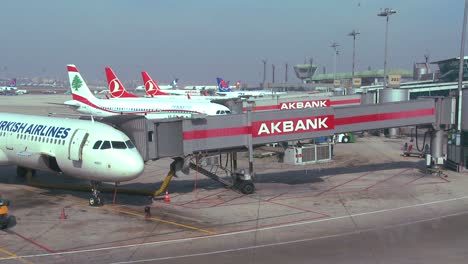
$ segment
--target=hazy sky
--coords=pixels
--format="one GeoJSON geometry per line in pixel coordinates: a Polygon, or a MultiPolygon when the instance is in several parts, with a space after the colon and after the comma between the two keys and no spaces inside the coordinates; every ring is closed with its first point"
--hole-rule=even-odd
{"type": "Polygon", "coordinates": [[[267,80],[271,81],[271,63],[276,64],[276,81],[284,81],[284,64],[289,62],[289,82],[299,82],[292,71],[292,65],[304,62],[304,58],[313,57],[314,63],[326,67],[328,72],[333,72],[333,50],[329,46],[334,41],[340,43],[337,71],[351,71],[352,59],[352,38],[346,35],[355,28],[361,32],[356,41],[357,70],[383,68],[385,19],[376,15],[380,8],[391,7],[398,13],[390,17],[388,67],[412,69],[413,62],[424,60],[424,53],[430,53],[431,60],[459,56],[464,0],[394,0],[390,1],[378,0],[236,0],[200,1],[152,0],[82,0],[76,1],[54,0],[3,0],[0,27],[0,77],[45,76],[66,79],[66,63],[76,64],[86,80],[105,80],[104,67],[110,65],[121,79],[140,79],[140,71],[145,70],[161,83],[168,83],[176,76],[185,84],[214,84],[216,75],[229,80],[241,80],[254,85],[262,80],[263,72],[262,59],[268,59],[267,80]]]}

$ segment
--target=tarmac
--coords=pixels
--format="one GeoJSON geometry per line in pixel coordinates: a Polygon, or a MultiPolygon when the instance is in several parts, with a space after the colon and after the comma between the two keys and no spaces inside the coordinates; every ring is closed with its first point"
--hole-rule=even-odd
{"type": "MultiPolygon", "coordinates": [[[[17,178],[15,166],[0,167],[0,194],[11,201],[10,212],[15,219],[8,229],[0,232],[0,263],[198,263],[212,261],[223,263],[466,263],[468,240],[466,224],[468,208],[468,180],[467,175],[444,170],[439,174],[427,173],[423,159],[402,156],[402,146],[409,138],[390,139],[383,137],[358,137],[356,143],[336,145],[334,162],[296,166],[279,163],[276,156],[255,159],[256,192],[248,196],[230,189],[192,170],[188,176],[175,178],[168,186],[170,201],[154,200],[145,195],[131,195],[119,193],[119,188],[148,192],[159,187],[168,172],[171,159],[147,162],[143,176],[117,186],[116,193],[104,193],[105,206],[100,207],[88,206],[89,192],[34,187],[25,179],[17,178]],[[145,214],[144,207],[149,207],[152,215],[145,214]]],[[[60,104],[71,97],[64,95],[25,95],[12,97],[0,96],[0,111],[42,115],[52,113],[77,114],[60,104]]],[[[88,186],[87,182],[62,175],[38,172],[33,179],[33,183],[62,186],[88,186]]],[[[240,167],[246,167],[246,153],[240,153],[240,167]]]]}

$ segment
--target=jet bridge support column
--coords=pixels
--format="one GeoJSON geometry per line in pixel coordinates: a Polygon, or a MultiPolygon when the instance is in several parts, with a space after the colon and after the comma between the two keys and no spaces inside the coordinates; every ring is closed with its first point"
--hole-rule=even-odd
{"type": "Polygon", "coordinates": [[[443,150],[442,152],[443,147],[444,131],[440,129],[439,129],[432,131],[431,150],[432,164],[431,168],[439,168],[441,164],[442,166],[443,164],[443,150]]]}

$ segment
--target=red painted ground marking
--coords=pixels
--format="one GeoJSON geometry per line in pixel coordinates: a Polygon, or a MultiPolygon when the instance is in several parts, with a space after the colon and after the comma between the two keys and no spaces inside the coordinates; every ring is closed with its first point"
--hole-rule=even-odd
{"type": "Polygon", "coordinates": [[[32,244],[45,251],[49,253],[53,253],[55,252],[46,247],[36,242],[29,238],[27,238],[13,231],[9,231],[12,233],[26,241],[32,244]]]}
{"type": "MultiPolygon", "coordinates": [[[[439,179],[440,178],[446,182],[450,182],[450,180],[446,179],[444,179],[446,178],[441,175],[439,175],[439,179]]],[[[443,174],[443,175],[447,176],[444,174],[443,174]]]]}
{"type": "Polygon", "coordinates": [[[226,190],[223,190],[219,192],[205,196],[201,198],[194,200],[184,203],[180,204],[180,203],[176,205],[182,205],[180,206],[184,205],[197,201],[205,199],[209,197],[217,195],[227,191],[229,191],[229,189],[224,189],[226,190]]]}
{"type": "Polygon", "coordinates": [[[205,204],[209,203],[210,204],[224,202],[224,200],[223,199],[215,198],[209,198],[211,199],[196,200],[189,204],[205,204]]]}
{"type": "Polygon", "coordinates": [[[278,195],[272,197],[266,200],[266,201],[270,201],[276,199],[281,196],[285,194],[289,194],[289,192],[285,192],[287,193],[282,193],[278,195]]]}
{"type": "Polygon", "coordinates": [[[222,202],[212,206],[208,207],[209,208],[217,207],[221,205],[225,204],[234,200],[245,197],[247,195],[243,194],[245,195],[241,195],[237,197],[227,200],[225,200],[222,202]]]}
{"type": "Polygon", "coordinates": [[[366,190],[366,191],[370,189],[371,188],[375,187],[377,185],[389,180],[393,178],[401,175],[405,172],[413,169],[414,168],[409,168],[397,173],[398,174],[395,174],[390,177],[379,181],[361,190],[366,190]]]}
{"type": "Polygon", "coordinates": [[[370,174],[372,173],[370,172],[366,172],[368,173],[365,173],[358,177],[352,179],[340,184],[328,189],[321,192],[315,195],[315,196],[319,196],[322,195],[322,194],[330,191],[346,184],[355,180],[357,180],[370,174]]]}
{"type": "Polygon", "coordinates": [[[400,186],[405,186],[410,184],[426,176],[423,176],[425,175],[421,176],[410,181],[400,186]]]}
{"type": "Polygon", "coordinates": [[[270,201],[268,202],[270,203],[291,208],[293,209],[300,210],[305,212],[312,213],[316,214],[321,215],[324,217],[330,217],[329,215],[322,213],[306,209],[298,207],[288,205],[276,202],[270,201]]]}

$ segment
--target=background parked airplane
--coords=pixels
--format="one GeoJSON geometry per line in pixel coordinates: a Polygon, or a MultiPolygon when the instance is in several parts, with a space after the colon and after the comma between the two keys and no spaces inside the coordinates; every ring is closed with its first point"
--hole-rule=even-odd
{"type": "Polygon", "coordinates": [[[255,96],[259,97],[271,94],[287,94],[284,92],[274,92],[266,90],[254,91],[247,91],[241,90],[235,91],[229,86],[229,82],[227,82],[221,78],[217,77],[218,89],[218,90],[216,94],[225,96],[228,95],[232,96],[241,97],[248,96],[246,97],[252,96],[256,97],[255,96]]]}
{"type": "Polygon", "coordinates": [[[67,65],[68,72],[72,95],[73,100],[66,101],[65,104],[73,107],[79,112],[99,116],[106,116],[124,114],[133,114],[146,115],[150,118],[190,117],[194,114],[219,115],[230,113],[230,109],[222,105],[200,100],[195,101],[183,99],[184,100],[173,100],[149,98],[121,98],[112,100],[100,99],[96,98],[91,92],[83,79],[75,65],[67,65]]]}
{"type": "MultiPolygon", "coordinates": [[[[170,83],[172,84],[166,85],[159,85],[160,89],[164,90],[173,89],[177,89],[178,87],[178,78],[176,78],[170,83]]],[[[145,89],[144,85],[140,85],[135,88],[135,91],[145,91],[145,89]]]]}

